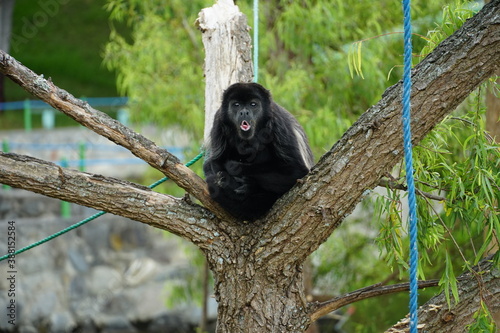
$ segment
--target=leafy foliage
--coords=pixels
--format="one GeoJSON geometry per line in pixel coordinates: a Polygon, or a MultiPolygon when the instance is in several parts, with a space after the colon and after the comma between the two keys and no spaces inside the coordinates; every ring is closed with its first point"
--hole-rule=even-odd
{"type": "MultiPolygon", "coordinates": [[[[475,264],[489,252],[500,244],[500,210],[498,206],[500,199],[500,147],[485,131],[485,107],[483,102],[484,92],[488,84],[484,84],[452,115],[448,117],[414,149],[415,175],[419,193],[432,193],[442,198],[435,202],[423,194],[419,199],[419,229],[420,277],[425,278],[426,273],[440,276],[440,285],[445,294],[449,306],[459,301],[456,274],[475,264]],[[462,265],[457,265],[457,258],[461,258],[462,265]]],[[[407,269],[407,232],[404,223],[397,218],[403,214],[401,202],[406,194],[398,191],[393,191],[381,200],[377,200],[376,207],[381,225],[381,231],[377,240],[387,262],[401,273],[407,269]]],[[[445,6],[443,13],[443,23],[427,35],[428,44],[422,49],[422,53],[430,52],[434,46],[463,24],[468,17],[472,16],[474,11],[458,2],[453,6],[445,6]]],[[[404,168],[401,166],[394,171],[393,178],[400,182],[404,180],[404,168]]],[[[485,322],[488,317],[484,315],[478,315],[478,321],[485,322]]],[[[498,264],[498,251],[495,259],[498,264]]]]}
{"type": "MultiPolygon", "coordinates": [[[[484,130],[484,117],[485,109],[482,104],[484,87],[473,94],[461,108],[447,118],[414,149],[414,164],[416,184],[420,193],[431,193],[443,198],[436,201],[421,195],[418,199],[418,219],[420,266],[419,276],[424,279],[428,275],[440,277],[440,285],[445,294],[449,306],[459,301],[456,275],[475,264],[500,243],[498,236],[500,232],[500,211],[498,205],[500,201],[500,148],[484,130]]],[[[408,254],[406,223],[399,218],[403,213],[403,201],[406,193],[395,190],[388,190],[388,194],[382,198],[377,198],[375,206],[378,211],[376,218],[381,227],[377,241],[388,264],[402,274],[406,271],[408,254]]],[[[404,170],[402,167],[392,172],[398,174],[394,178],[402,182],[404,178],[404,170]]]]}
{"type": "Polygon", "coordinates": [[[467,327],[469,333],[484,332],[497,332],[497,326],[495,322],[484,301],[481,301],[481,306],[478,310],[474,315],[475,322],[467,327]]]}
{"type": "MultiPolygon", "coordinates": [[[[265,65],[260,67],[259,76],[261,83],[272,91],[275,99],[289,110],[293,111],[305,127],[314,150],[318,156],[330,147],[360,114],[377,101],[387,86],[398,81],[400,77],[395,75],[386,80],[387,72],[393,67],[402,63],[402,46],[396,34],[390,35],[384,40],[367,41],[363,59],[365,70],[364,80],[357,77],[350,80],[348,59],[350,46],[353,42],[369,36],[379,35],[398,27],[402,21],[402,13],[399,2],[376,3],[363,1],[356,2],[334,1],[284,1],[275,0],[266,2],[261,12],[268,13],[264,22],[260,21],[260,31],[268,31],[260,37],[260,58],[265,65]]],[[[432,13],[439,13],[442,4],[438,2],[414,1],[417,21],[421,22],[415,31],[425,33],[430,26],[429,20],[422,19],[432,13]]]]}
{"type": "Polygon", "coordinates": [[[179,124],[191,130],[200,137],[203,127],[203,79],[202,64],[204,55],[201,37],[193,25],[199,10],[205,6],[210,5],[210,1],[170,1],[167,6],[164,1],[158,0],[143,1],[135,0],[109,0],[106,7],[110,12],[111,19],[129,24],[132,29],[131,40],[126,39],[113,29],[104,53],[105,64],[118,72],[118,91],[129,96],[132,118],[150,121],[159,124],[179,124]]]}

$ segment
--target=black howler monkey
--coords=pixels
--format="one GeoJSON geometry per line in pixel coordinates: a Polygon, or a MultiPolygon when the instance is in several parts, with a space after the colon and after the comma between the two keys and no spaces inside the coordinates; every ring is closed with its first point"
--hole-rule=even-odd
{"type": "Polygon", "coordinates": [[[211,197],[236,218],[249,221],[255,220],[269,210],[276,200],[293,186],[297,180],[305,176],[313,164],[313,157],[305,132],[295,118],[286,110],[273,101],[268,90],[256,83],[237,83],[232,85],[224,92],[221,106],[216,113],[209,141],[206,146],[206,159],[203,167],[211,197]]]}

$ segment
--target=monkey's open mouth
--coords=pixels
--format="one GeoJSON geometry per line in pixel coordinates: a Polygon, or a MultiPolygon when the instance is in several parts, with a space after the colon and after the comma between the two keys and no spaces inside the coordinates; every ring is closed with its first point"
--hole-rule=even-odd
{"type": "Polygon", "coordinates": [[[243,120],[240,125],[240,128],[244,131],[248,131],[251,127],[251,126],[247,121],[243,120]]]}

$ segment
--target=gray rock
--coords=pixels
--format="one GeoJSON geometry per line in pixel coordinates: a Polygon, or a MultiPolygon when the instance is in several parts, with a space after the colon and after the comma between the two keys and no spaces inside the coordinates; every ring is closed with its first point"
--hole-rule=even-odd
{"type": "Polygon", "coordinates": [[[111,292],[121,287],[122,283],[122,275],[115,269],[108,266],[100,265],[92,268],[88,277],[86,285],[87,285],[91,294],[96,295],[101,295],[104,293],[111,292]]]}
{"type": "Polygon", "coordinates": [[[43,203],[39,201],[24,201],[23,203],[23,207],[21,208],[24,213],[24,217],[30,217],[43,216],[48,211],[43,208],[45,208],[43,203]]]}
{"type": "Polygon", "coordinates": [[[117,317],[112,317],[106,318],[105,322],[103,324],[99,325],[101,329],[101,333],[131,333],[138,332],[134,326],[126,319],[125,318],[116,316],[117,317]]]}
{"type": "Polygon", "coordinates": [[[51,332],[58,333],[63,333],[70,332],[76,327],[76,323],[73,318],[71,314],[67,311],[62,311],[64,312],[57,313],[53,313],[50,318],[50,322],[51,332]]]}
{"type": "Polygon", "coordinates": [[[34,326],[28,325],[21,325],[18,332],[21,333],[37,333],[39,332],[34,326]]]}
{"type": "MultiPolygon", "coordinates": [[[[16,296],[17,326],[13,328],[5,325],[4,321],[0,319],[0,332],[69,332],[87,333],[101,332],[193,332],[199,317],[199,310],[191,308],[182,312],[167,309],[165,286],[169,280],[182,279],[192,272],[177,238],[169,237],[148,226],[112,215],[107,214],[100,218],[52,240],[48,243],[16,256],[17,282],[16,296]],[[186,311],[195,316],[186,316],[186,311]]],[[[16,237],[20,246],[28,245],[91,215],[95,211],[77,206],[72,207],[72,212],[79,211],[89,214],[68,219],[59,218],[60,201],[16,189],[0,190],[0,219],[16,221],[16,237]],[[34,214],[38,216],[25,217],[34,214]]],[[[0,308],[6,304],[6,284],[0,278],[0,308]]],[[[7,248],[6,237],[0,237],[0,250],[7,248]]]]}
{"type": "Polygon", "coordinates": [[[147,332],[154,333],[160,333],[164,332],[175,333],[181,333],[192,332],[194,331],[194,327],[182,319],[181,315],[164,314],[153,319],[148,327],[147,332]]]}
{"type": "Polygon", "coordinates": [[[73,267],[79,272],[86,272],[90,269],[84,257],[81,252],[80,252],[74,248],[70,248],[69,250],[68,248],[68,256],[70,260],[73,267]]]}
{"type": "Polygon", "coordinates": [[[75,332],[80,333],[93,333],[98,332],[98,329],[91,318],[85,318],[81,320],[80,320],[79,324],[76,329],[75,332]]]}
{"type": "Polygon", "coordinates": [[[69,285],[69,291],[70,299],[81,300],[85,295],[87,291],[87,289],[84,276],[82,275],[76,275],[71,281],[69,285]]]}
{"type": "MultiPolygon", "coordinates": [[[[4,319],[0,320],[0,332],[7,331],[7,330],[12,328],[12,325],[7,322],[9,321],[5,320],[6,316],[6,313],[1,314],[3,318],[4,319]]],[[[1,294],[0,295],[0,310],[1,308],[3,312],[4,309],[7,309],[7,305],[9,304],[9,299],[3,296],[5,295],[1,294]]]]}
{"type": "Polygon", "coordinates": [[[49,289],[47,289],[40,292],[34,295],[32,302],[29,306],[32,317],[38,319],[51,318],[49,317],[53,314],[57,304],[58,304],[58,298],[55,292],[49,289]]]}

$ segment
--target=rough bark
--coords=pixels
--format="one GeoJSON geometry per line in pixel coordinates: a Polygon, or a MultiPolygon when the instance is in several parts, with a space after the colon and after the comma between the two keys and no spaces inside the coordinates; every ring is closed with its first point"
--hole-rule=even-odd
{"type": "MultiPolygon", "coordinates": [[[[400,106],[401,84],[397,84],[387,90],[378,104],[368,110],[321,159],[308,176],[293,189],[282,197],[267,216],[252,224],[242,224],[227,216],[208,196],[205,182],[182,166],[177,159],[148,140],[78,100],[42,77],[35,74],[4,53],[0,51],[0,70],[27,90],[96,132],[125,147],[157,169],[162,171],[199,200],[206,208],[105,177],[65,170],[45,162],[9,154],[0,154],[0,182],[51,196],[105,210],[120,215],[134,218],[176,233],[196,244],[204,251],[215,277],[215,293],[220,305],[218,332],[302,332],[311,320],[315,309],[307,307],[304,295],[302,265],[307,256],[326,240],[367,191],[375,186],[382,175],[393,167],[402,157],[400,106]],[[207,208],[217,214],[212,215],[207,208]]],[[[495,0],[489,4],[452,36],[443,42],[413,70],[412,112],[414,143],[419,141],[475,88],[500,67],[500,0],[495,0]]]]}
{"type": "Polygon", "coordinates": [[[219,262],[215,270],[218,307],[218,317],[217,332],[303,332],[308,326],[310,321],[307,315],[307,308],[302,281],[302,272],[301,267],[289,267],[277,269],[256,260],[254,261],[250,252],[236,247],[228,252],[232,256],[226,259],[218,257],[219,262]],[[247,256],[243,256],[243,252],[247,252],[247,256]]]}
{"type": "MultiPolygon", "coordinates": [[[[500,326],[500,269],[494,267],[492,261],[488,260],[484,260],[478,266],[474,268],[474,273],[468,272],[462,275],[459,279],[458,287],[460,292],[460,303],[448,307],[444,293],[439,294],[420,307],[418,312],[419,320],[419,331],[424,332],[433,332],[448,333],[466,332],[466,326],[471,324],[474,320],[473,316],[479,307],[481,299],[485,302],[490,312],[500,326]]],[[[385,332],[389,333],[405,333],[409,332],[409,318],[407,317],[385,332]]]]}
{"type": "Polygon", "coordinates": [[[40,160],[32,157],[0,152],[0,182],[58,199],[69,201],[139,221],[161,229],[167,230],[191,241],[202,247],[212,246],[214,235],[217,231],[216,218],[205,209],[186,200],[155,192],[147,187],[108,177],[86,173],[60,167],[53,163],[40,160]]]}

